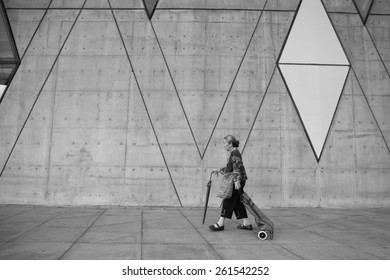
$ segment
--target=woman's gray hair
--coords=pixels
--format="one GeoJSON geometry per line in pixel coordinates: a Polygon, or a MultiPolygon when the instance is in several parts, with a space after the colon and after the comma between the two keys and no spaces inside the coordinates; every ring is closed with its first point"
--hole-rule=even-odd
{"type": "Polygon", "coordinates": [[[230,144],[231,143],[233,147],[239,147],[239,141],[237,140],[236,139],[233,135],[228,135],[223,138],[230,144]]]}

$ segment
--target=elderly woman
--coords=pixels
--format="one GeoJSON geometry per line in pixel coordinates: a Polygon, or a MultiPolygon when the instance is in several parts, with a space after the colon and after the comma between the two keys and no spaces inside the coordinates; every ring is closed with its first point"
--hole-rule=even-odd
{"type": "Polygon", "coordinates": [[[231,172],[236,172],[237,174],[234,178],[234,186],[231,198],[223,199],[222,204],[221,216],[216,224],[209,226],[209,229],[213,231],[220,231],[224,230],[224,222],[226,218],[231,219],[233,211],[238,221],[242,219],[242,223],[237,228],[239,229],[252,230],[252,226],[249,222],[245,206],[240,200],[247,177],[243,163],[241,154],[238,149],[239,143],[234,136],[230,135],[224,137],[224,146],[225,150],[229,153],[226,167],[221,168],[220,172],[224,173],[231,172]]]}

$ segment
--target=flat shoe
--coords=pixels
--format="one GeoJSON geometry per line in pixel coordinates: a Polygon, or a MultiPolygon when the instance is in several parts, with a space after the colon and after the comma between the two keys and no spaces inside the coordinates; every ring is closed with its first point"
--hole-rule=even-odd
{"type": "Polygon", "coordinates": [[[210,230],[215,231],[220,231],[224,230],[224,226],[220,226],[216,223],[215,225],[210,225],[209,228],[210,230]]]}
{"type": "Polygon", "coordinates": [[[242,225],[238,225],[237,228],[240,229],[248,230],[252,230],[252,225],[251,224],[246,226],[242,225]]]}

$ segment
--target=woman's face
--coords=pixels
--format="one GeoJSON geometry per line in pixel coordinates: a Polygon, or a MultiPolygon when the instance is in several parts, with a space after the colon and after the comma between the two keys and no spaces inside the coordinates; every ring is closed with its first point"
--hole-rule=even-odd
{"type": "Polygon", "coordinates": [[[231,151],[232,147],[232,143],[229,144],[227,140],[225,138],[224,141],[224,147],[226,151],[231,151]]]}

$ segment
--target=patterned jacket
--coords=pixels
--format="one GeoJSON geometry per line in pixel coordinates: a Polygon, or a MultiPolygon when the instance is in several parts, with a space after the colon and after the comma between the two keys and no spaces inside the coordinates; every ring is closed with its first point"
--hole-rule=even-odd
{"type": "Polygon", "coordinates": [[[237,177],[235,177],[235,182],[236,180],[241,181],[246,181],[248,178],[243,163],[241,154],[238,149],[234,148],[229,155],[226,167],[222,168],[221,170],[223,173],[236,172],[238,173],[237,177]]]}

